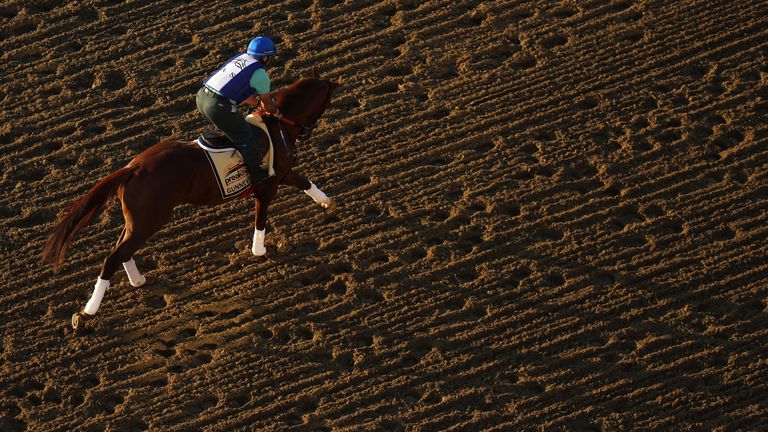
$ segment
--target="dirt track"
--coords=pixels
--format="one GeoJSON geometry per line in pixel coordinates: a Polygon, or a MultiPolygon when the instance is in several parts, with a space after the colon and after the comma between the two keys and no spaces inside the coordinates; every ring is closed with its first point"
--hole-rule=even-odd
{"type": "Polygon", "coordinates": [[[768,430],[768,415],[768,227],[768,5],[763,1],[390,1],[372,2],[297,0],[261,9],[240,1],[189,2],[93,1],[64,5],[52,0],[9,0],[0,7],[2,218],[0,430],[187,431],[277,430],[281,431],[768,430]],[[266,243],[279,249],[274,260],[256,259],[249,252],[253,223],[252,203],[246,200],[212,208],[180,207],[169,225],[136,256],[138,267],[159,281],[149,288],[133,289],[119,272],[88,335],[72,335],[67,319],[88,300],[102,261],[123,225],[117,205],[79,236],[60,275],[39,264],[40,253],[57,213],[97,181],[161,139],[192,139],[209,125],[195,109],[194,95],[205,76],[259,33],[274,36],[282,55],[271,70],[276,88],[308,74],[315,64],[324,76],[345,79],[312,140],[301,148],[299,169],[337,201],[341,208],[328,214],[302,193],[285,187],[271,210],[266,243]]]}

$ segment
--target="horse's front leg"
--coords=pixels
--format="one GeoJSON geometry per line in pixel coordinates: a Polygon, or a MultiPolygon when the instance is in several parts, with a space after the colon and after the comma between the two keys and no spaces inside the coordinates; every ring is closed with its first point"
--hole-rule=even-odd
{"type": "Polygon", "coordinates": [[[313,200],[324,208],[330,210],[334,209],[336,206],[335,202],[330,198],[312,182],[311,182],[302,175],[292,170],[284,178],[283,183],[297,188],[303,191],[310,196],[313,200]]]}
{"type": "Polygon", "coordinates": [[[265,232],[267,216],[268,201],[263,201],[257,198],[255,201],[255,228],[251,251],[256,256],[263,256],[267,254],[267,250],[264,243],[265,241],[265,232]]]}

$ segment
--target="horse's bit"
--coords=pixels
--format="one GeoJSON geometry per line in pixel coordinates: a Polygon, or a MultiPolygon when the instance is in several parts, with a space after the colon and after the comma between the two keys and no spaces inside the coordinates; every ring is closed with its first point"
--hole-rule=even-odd
{"type": "Polygon", "coordinates": [[[327,107],[331,96],[332,91],[329,91],[326,97],[324,108],[318,114],[309,124],[305,125],[300,125],[295,122],[280,115],[275,115],[275,117],[284,122],[292,126],[300,128],[297,136],[297,140],[301,141],[305,141],[309,139],[320,117],[327,107]]]}

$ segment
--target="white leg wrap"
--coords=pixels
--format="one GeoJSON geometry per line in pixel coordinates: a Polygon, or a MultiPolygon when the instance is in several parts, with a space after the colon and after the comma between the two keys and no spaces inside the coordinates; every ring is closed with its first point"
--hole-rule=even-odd
{"type": "Polygon", "coordinates": [[[99,308],[103,297],[106,291],[110,284],[109,280],[98,278],[92,296],[84,308],[84,312],[90,315],[95,315],[99,308]]]}
{"type": "Polygon", "coordinates": [[[135,287],[140,287],[146,283],[146,279],[138,270],[135,262],[133,258],[127,262],[123,263],[124,268],[127,274],[130,284],[135,287]]]}
{"type": "Polygon", "coordinates": [[[261,256],[265,255],[267,251],[264,245],[265,235],[265,230],[261,230],[255,229],[252,246],[252,253],[257,256],[261,256]]]}
{"type": "Polygon", "coordinates": [[[312,183],[310,188],[304,192],[309,195],[316,203],[323,204],[328,203],[329,199],[324,192],[317,188],[316,184],[312,183]]]}

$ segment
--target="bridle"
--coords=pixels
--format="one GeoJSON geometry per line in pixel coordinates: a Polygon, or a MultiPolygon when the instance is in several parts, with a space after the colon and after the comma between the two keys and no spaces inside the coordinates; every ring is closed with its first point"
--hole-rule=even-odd
{"type": "Polygon", "coordinates": [[[279,113],[269,113],[261,109],[257,110],[254,114],[262,116],[269,116],[278,120],[277,126],[283,145],[285,146],[288,153],[293,155],[293,158],[296,158],[298,153],[295,141],[305,141],[309,139],[319,119],[325,111],[329,103],[333,91],[329,90],[326,95],[323,107],[315,116],[311,121],[305,124],[301,124],[294,120],[286,117],[279,113]],[[296,140],[290,144],[291,149],[288,148],[288,143],[283,133],[282,123],[298,129],[296,140]]]}
{"type": "Polygon", "coordinates": [[[281,122],[293,127],[297,127],[299,130],[297,136],[297,140],[302,140],[308,139],[316,125],[317,120],[312,121],[309,125],[301,125],[294,121],[280,114],[273,114],[263,113],[261,114],[271,115],[275,118],[281,122]]]}
{"type": "Polygon", "coordinates": [[[271,115],[280,121],[290,126],[298,128],[297,141],[305,141],[309,139],[320,118],[325,111],[329,103],[333,91],[328,91],[324,102],[323,107],[311,121],[306,124],[301,124],[280,114],[267,114],[271,115]]]}

